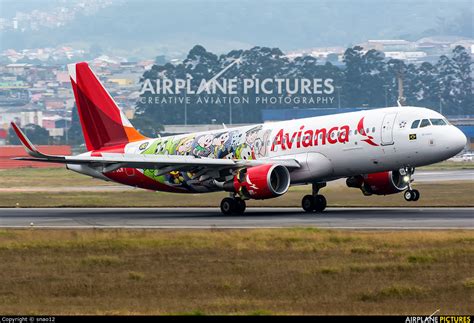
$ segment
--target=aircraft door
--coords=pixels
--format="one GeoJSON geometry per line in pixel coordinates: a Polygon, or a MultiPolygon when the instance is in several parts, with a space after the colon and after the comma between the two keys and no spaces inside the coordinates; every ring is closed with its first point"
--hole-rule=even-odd
{"type": "Polygon", "coordinates": [[[390,145],[394,144],[393,135],[394,124],[397,113],[393,112],[394,113],[389,113],[385,115],[382,123],[381,136],[381,144],[384,145],[390,145]]]}

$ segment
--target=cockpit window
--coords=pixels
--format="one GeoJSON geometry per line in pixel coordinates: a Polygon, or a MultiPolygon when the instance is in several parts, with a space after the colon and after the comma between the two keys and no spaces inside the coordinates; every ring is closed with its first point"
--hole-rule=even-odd
{"type": "Polygon", "coordinates": [[[416,120],[412,123],[411,128],[413,129],[418,128],[418,126],[420,122],[420,120],[416,120]]]}
{"type": "Polygon", "coordinates": [[[421,121],[420,128],[426,127],[432,124],[430,122],[428,119],[424,119],[421,121]]]}
{"type": "Polygon", "coordinates": [[[446,125],[446,124],[445,120],[441,119],[430,119],[430,120],[432,124],[432,125],[437,126],[441,126],[446,125]]]}

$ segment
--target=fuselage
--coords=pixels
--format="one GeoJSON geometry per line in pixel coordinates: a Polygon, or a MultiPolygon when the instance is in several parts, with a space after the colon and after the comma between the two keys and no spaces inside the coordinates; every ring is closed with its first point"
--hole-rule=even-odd
{"type": "MultiPolygon", "coordinates": [[[[451,124],[440,114],[427,108],[409,107],[394,107],[317,117],[262,124],[144,140],[127,144],[123,151],[128,154],[183,155],[192,155],[203,158],[258,159],[296,159],[302,167],[290,172],[291,184],[299,184],[330,181],[338,178],[399,169],[405,167],[417,167],[434,163],[447,159],[457,154],[465,147],[466,138],[460,130],[451,124]]],[[[156,174],[155,170],[131,169],[120,169],[104,174],[107,178],[125,184],[149,189],[176,192],[204,192],[220,190],[212,181],[206,181],[206,177],[196,179],[189,170],[179,171],[171,171],[166,174],[156,174]]]]}

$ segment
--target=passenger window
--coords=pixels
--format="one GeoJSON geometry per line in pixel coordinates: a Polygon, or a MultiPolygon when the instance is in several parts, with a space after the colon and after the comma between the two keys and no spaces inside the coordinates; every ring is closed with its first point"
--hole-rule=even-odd
{"type": "Polygon", "coordinates": [[[432,125],[439,126],[447,125],[446,124],[446,122],[442,119],[430,119],[432,125]]]}
{"type": "Polygon", "coordinates": [[[418,126],[420,122],[420,120],[416,120],[412,123],[411,128],[413,129],[418,128],[418,126]]]}
{"type": "Polygon", "coordinates": [[[420,128],[426,127],[430,125],[431,125],[429,120],[428,119],[424,119],[421,121],[420,128]]]}
{"type": "Polygon", "coordinates": [[[372,130],[373,133],[375,133],[375,127],[373,127],[372,130]]]}

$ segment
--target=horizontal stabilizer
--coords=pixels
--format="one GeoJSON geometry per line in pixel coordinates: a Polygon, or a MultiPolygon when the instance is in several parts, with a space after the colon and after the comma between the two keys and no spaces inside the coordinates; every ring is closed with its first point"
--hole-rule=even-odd
{"type": "MultiPolygon", "coordinates": [[[[41,159],[45,161],[53,161],[53,159],[57,162],[61,162],[61,160],[65,160],[64,156],[57,156],[47,155],[40,152],[31,142],[17,125],[13,122],[11,122],[11,125],[19,139],[26,151],[29,155],[35,158],[34,160],[41,159]]],[[[28,160],[32,160],[34,159],[28,158],[25,159],[28,160]]]]}

